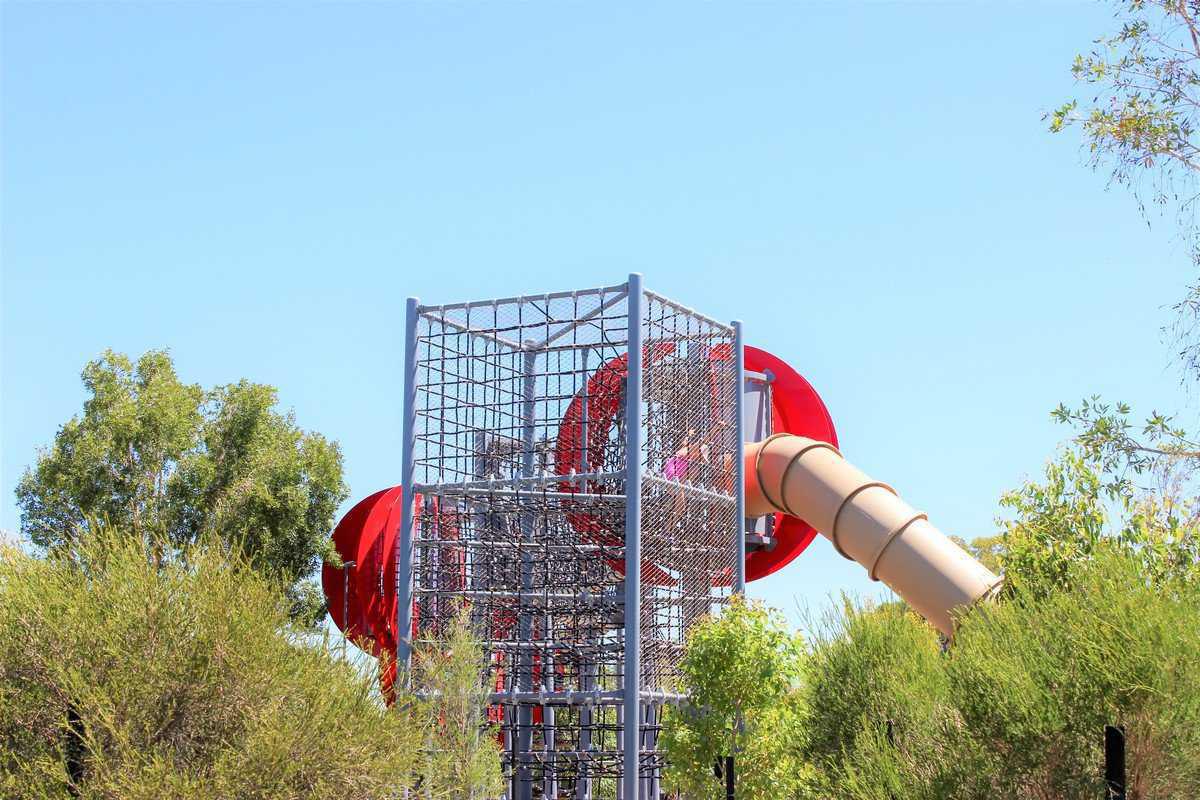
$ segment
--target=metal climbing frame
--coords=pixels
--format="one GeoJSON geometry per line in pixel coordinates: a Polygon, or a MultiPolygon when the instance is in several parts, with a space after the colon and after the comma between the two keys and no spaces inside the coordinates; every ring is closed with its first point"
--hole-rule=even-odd
{"type": "Polygon", "coordinates": [[[493,715],[502,734],[510,800],[545,798],[658,800],[662,762],[656,747],[663,706],[678,701],[678,666],[688,628],[742,585],[740,326],[726,325],[643,289],[636,274],[625,285],[432,307],[409,300],[405,360],[404,489],[419,501],[404,510],[398,568],[398,631],[411,631],[413,641],[401,641],[400,657],[406,659],[412,645],[435,640],[449,620],[465,606],[490,655],[493,715]]]}

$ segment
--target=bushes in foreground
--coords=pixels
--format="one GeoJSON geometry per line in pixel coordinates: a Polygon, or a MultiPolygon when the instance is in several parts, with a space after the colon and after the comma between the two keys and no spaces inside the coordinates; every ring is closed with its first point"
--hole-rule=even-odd
{"type": "Polygon", "coordinates": [[[778,615],[736,596],[722,615],[701,620],[692,631],[680,670],[692,702],[680,708],[668,708],[661,745],[669,763],[665,782],[690,800],[718,800],[726,796],[723,782],[714,772],[714,764],[735,753],[738,798],[793,797],[809,776],[802,757],[807,722],[799,689],[804,667],[801,643],[778,615]]]}
{"type": "MultiPolygon", "coordinates": [[[[280,589],[214,548],[193,548],[184,559],[156,567],[133,538],[112,534],[85,539],[72,554],[38,560],[11,549],[0,552],[0,796],[16,798],[301,798],[390,797],[435,771],[439,725],[446,723],[446,707],[414,702],[386,711],[375,688],[374,664],[364,671],[336,658],[327,646],[290,627],[288,606],[280,589]]],[[[492,778],[486,773],[433,793],[433,797],[487,797],[473,792],[492,778]]]]}
{"type": "Polygon", "coordinates": [[[1150,584],[1133,553],[1109,552],[1078,569],[1072,588],[1032,593],[1015,586],[1008,600],[982,607],[963,620],[952,646],[944,651],[919,618],[899,607],[852,611],[814,646],[809,670],[821,678],[807,686],[814,723],[814,746],[808,755],[825,777],[829,795],[854,798],[921,797],[991,798],[998,796],[1041,798],[1093,798],[1103,796],[1103,728],[1107,723],[1127,727],[1131,798],[1200,797],[1200,588],[1184,580],[1150,584]]]}
{"type": "MultiPolygon", "coordinates": [[[[1007,595],[964,616],[950,648],[922,620],[898,603],[868,609],[849,605],[831,616],[824,633],[806,644],[763,608],[741,602],[695,628],[681,669],[692,706],[669,713],[663,744],[673,762],[668,782],[690,800],[722,796],[712,763],[734,751],[742,800],[800,798],[1093,798],[1102,795],[1102,728],[1122,724],[1128,735],[1130,798],[1200,797],[1200,583],[1194,570],[1163,570],[1145,548],[1105,539],[1062,574],[1038,569],[1012,573],[1007,595]]],[[[498,761],[493,733],[479,727],[487,692],[478,679],[482,656],[462,619],[439,649],[417,655],[415,679],[434,693],[406,697],[390,712],[378,700],[373,663],[361,672],[292,626],[280,588],[216,549],[194,548],[182,559],[157,563],[133,538],[101,534],[49,559],[36,559],[11,549],[0,552],[0,796],[17,798],[392,797],[407,788],[430,800],[498,797],[498,761]]]]}
{"type": "MultiPolygon", "coordinates": [[[[789,674],[766,672],[751,677],[715,658],[703,682],[773,681],[776,708],[790,708],[790,724],[773,724],[782,717],[748,717],[748,731],[761,740],[747,754],[766,748],[803,767],[792,784],[781,780],[739,798],[850,798],[868,800],[1013,797],[1064,800],[1103,797],[1103,726],[1123,725],[1127,734],[1129,797],[1145,800],[1200,796],[1200,583],[1183,577],[1149,580],[1142,554],[1125,549],[1101,547],[1090,561],[1075,566],[1069,586],[1024,586],[1019,575],[1005,600],[979,607],[961,621],[954,643],[947,648],[929,625],[899,603],[867,608],[848,606],[830,617],[824,633],[807,645],[798,689],[789,674]]],[[[796,642],[775,638],[766,627],[746,627],[747,608],[737,605],[701,629],[691,642],[688,660],[711,649],[711,640],[740,641],[741,648],[772,646],[777,661],[795,650],[796,642]]],[[[688,798],[719,796],[719,782],[705,768],[713,757],[699,740],[682,737],[698,725],[683,715],[669,718],[667,740],[692,745],[682,785],[688,798]]]]}

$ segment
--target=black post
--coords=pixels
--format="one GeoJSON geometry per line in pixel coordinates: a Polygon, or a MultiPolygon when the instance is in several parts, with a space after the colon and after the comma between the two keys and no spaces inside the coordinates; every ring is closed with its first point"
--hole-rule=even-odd
{"type": "Polygon", "coordinates": [[[725,764],[726,800],[735,800],[735,787],[736,783],[735,774],[734,757],[731,755],[726,757],[725,764]]]}
{"type": "Polygon", "coordinates": [[[69,782],[68,787],[69,794],[73,797],[79,797],[81,793],[80,787],[84,778],[84,760],[86,756],[85,733],[83,721],[73,702],[68,701],[67,712],[68,730],[68,739],[64,748],[67,774],[69,782]]]}
{"type": "Polygon", "coordinates": [[[1106,800],[1126,800],[1126,769],[1125,730],[1123,726],[1106,725],[1104,731],[1106,800]]]}

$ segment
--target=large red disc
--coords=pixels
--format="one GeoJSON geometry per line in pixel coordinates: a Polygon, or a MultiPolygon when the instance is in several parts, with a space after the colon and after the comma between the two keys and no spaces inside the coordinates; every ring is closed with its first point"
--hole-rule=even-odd
{"type": "MultiPolygon", "coordinates": [[[[777,433],[786,432],[838,445],[835,428],[826,406],[809,382],[782,360],[762,349],[745,346],[745,368],[749,371],[764,373],[769,371],[773,376],[771,387],[772,409],[772,430],[777,433]]],[[[751,581],[770,575],[788,564],[803,552],[815,538],[817,531],[801,519],[783,514],[776,514],[774,529],[776,544],[770,551],[760,550],[748,554],[746,560],[746,576],[751,581]]]]}

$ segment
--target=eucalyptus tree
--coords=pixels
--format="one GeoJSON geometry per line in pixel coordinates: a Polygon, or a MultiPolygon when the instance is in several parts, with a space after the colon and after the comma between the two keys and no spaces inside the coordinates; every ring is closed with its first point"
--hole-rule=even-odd
{"type": "MultiPolygon", "coordinates": [[[[1083,90],[1047,115],[1051,132],[1080,131],[1087,161],[1093,168],[1107,172],[1112,182],[1131,189],[1147,222],[1160,215],[1148,213],[1155,208],[1175,221],[1179,237],[1188,245],[1193,263],[1200,268],[1200,219],[1197,215],[1200,181],[1200,0],[1120,0],[1114,3],[1114,29],[1095,39],[1088,50],[1075,56],[1071,69],[1083,90]]],[[[1200,436],[1180,426],[1171,416],[1156,411],[1143,421],[1136,418],[1127,405],[1091,398],[1074,407],[1060,406],[1053,414],[1058,421],[1075,425],[1084,454],[1102,467],[1110,495],[1118,496],[1135,487],[1193,494],[1187,485],[1200,469],[1200,436]]],[[[1200,280],[1195,280],[1174,307],[1177,313],[1170,332],[1188,380],[1200,380],[1200,280]]]]}
{"type": "Polygon", "coordinates": [[[81,413],[66,422],[22,477],[16,489],[23,535],[46,551],[61,551],[101,523],[142,541],[149,560],[161,564],[181,554],[188,545],[206,538],[220,541],[287,586],[296,618],[313,619],[321,607],[320,594],[310,577],[329,551],[328,533],[338,504],[347,496],[338,444],[298,426],[291,412],[280,412],[276,388],[244,380],[206,390],[180,380],[166,351],[149,351],[134,362],[123,354],[107,351],[84,367],[81,378],[88,394],[81,413]]]}

